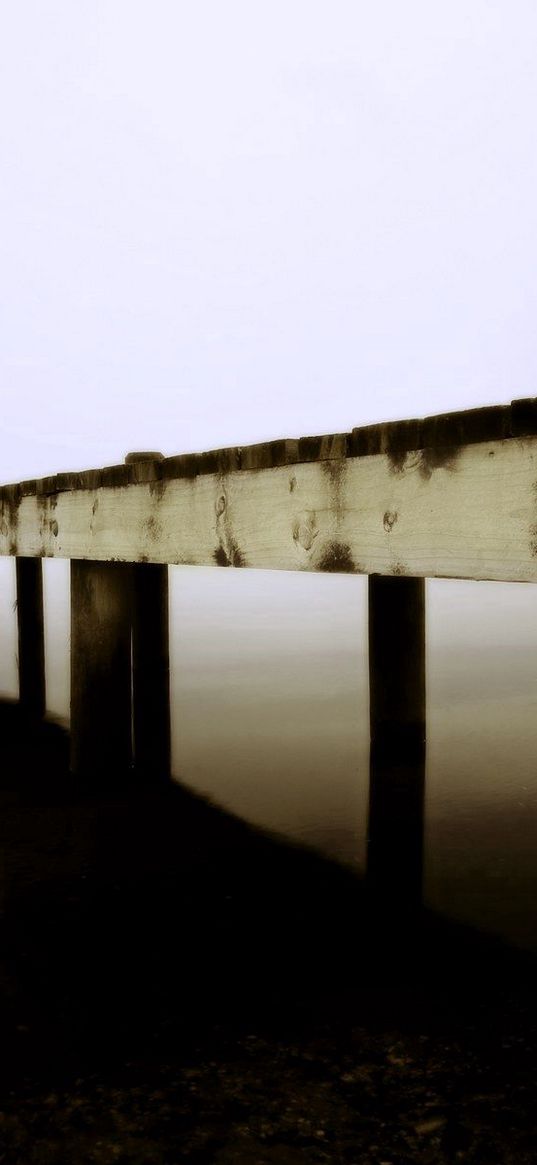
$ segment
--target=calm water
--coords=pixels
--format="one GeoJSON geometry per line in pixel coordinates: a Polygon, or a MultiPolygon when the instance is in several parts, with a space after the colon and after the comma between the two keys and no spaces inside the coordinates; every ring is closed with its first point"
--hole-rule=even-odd
{"type": "MultiPolygon", "coordinates": [[[[318,848],[341,861],[364,867],[368,775],[368,718],[365,578],[173,568],[171,572],[173,749],[174,771],[185,783],[254,822],[318,848]]],[[[518,585],[430,581],[428,585],[428,742],[426,824],[426,900],[445,913],[501,934],[524,946],[537,945],[537,587],[518,585]]],[[[53,715],[68,716],[68,563],[45,562],[48,704],[53,715]]],[[[0,560],[0,692],[17,694],[13,563],[0,560]]]]}

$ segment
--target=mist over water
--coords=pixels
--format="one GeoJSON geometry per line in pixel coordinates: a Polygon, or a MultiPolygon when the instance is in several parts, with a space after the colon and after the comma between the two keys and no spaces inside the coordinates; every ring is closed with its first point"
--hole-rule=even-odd
{"type": "MultiPolygon", "coordinates": [[[[368,778],[367,590],[365,578],[189,568],[170,568],[172,733],[173,769],[179,780],[248,820],[316,848],[338,860],[364,868],[368,778]]],[[[430,580],[427,584],[427,674],[428,720],[425,893],[427,902],[447,914],[500,934],[521,945],[536,948],[537,856],[537,592],[534,586],[430,580]]],[[[44,563],[48,708],[51,714],[67,721],[69,710],[69,563],[51,560],[44,563]]],[[[0,560],[0,689],[3,694],[17,694],[14,563],[0,560]]]]}

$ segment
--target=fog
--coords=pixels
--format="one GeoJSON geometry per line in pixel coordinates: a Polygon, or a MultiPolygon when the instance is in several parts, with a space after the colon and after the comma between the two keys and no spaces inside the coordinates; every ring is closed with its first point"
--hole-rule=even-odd
{"type": "Polygon", "coordinates": [[[130,450],[151,448],[170,453],[345,429],[371,421],[506,401],[536,391],[535,321],[537,275],[535,217],[537,161],[533,142],[537,81],[534,65],[537,13],[534,4],[455,0],[449,5],[381,0],[373,6],[346,0],[250,4],[242,0],[142,4],[139,0],[73,5],[63,0],[30,0],[5,12],[0,49],[1,233],[1,478],[10,480],[119,461],[130,450]]]}

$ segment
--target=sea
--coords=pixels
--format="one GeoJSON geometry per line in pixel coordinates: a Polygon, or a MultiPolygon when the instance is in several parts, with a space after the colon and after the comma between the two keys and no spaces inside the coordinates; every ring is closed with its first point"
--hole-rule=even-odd
{"type": "MultiPolygon", "coordinates": [[[[170,571],[170,640],[173,773],[177,780],[246,820],[363,872],[365,864],[369,766],[368,706],[367,579],[357,576],[172,567],[170,571]]],[[[524,948],[537,950],[537,585],[427,580],[427,737],[424,898],[431,908],[524,948]]],[[[69,717],[69,562],[44,560],[47,703],[49,715],[67,725],[69,717]]],[[[14,561],[0,559],[0,696],[17,696],[17,656],[14,561]]]]}

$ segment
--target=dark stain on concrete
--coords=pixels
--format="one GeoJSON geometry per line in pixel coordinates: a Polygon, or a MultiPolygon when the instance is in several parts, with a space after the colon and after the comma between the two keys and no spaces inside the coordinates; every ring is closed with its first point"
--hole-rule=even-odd
{"type": "Polygon", "coordinates": [[[245,558],[239,547],[233,532],[232,523],[232,515],[229,509],[229,501],[226,490],[226,475],[222,473],[217,477],[218,492],[215,502],[216,524],[216,532],[219,539],[219,545],[213,554],[216,564],[220,566],[243,567],[247,565],[245,558]]]}
{"type": "MultiPolygon", "coordinates": [[[[51,533],[54,537],[58,537],[59,527],[57,520],[51,517],[51,506],[46,503],[42,510],[40,521],[40,535],[45,541],[48,540],[51,533]]],[[[50,503],[50,497],[44,500],[50,503]]],[[[49,552],[45,549],[45,556],[49,552]]]]}
{"type": "Polygon", "coordinates": [[[161,523],[152,514],[144,524],[147,535],[152,542],[156,542],[160,538],[162,531],[161,523]]]}
{"type": "Polygon", "coordinates": [[[228,567],[230,564],[228,557],[223,545],[219,545],[215,550],[213,554],[214,559],[217,566],[228,567]]]}
{"type": "Polygon", "coordinates": [[[295,475],[294,474],[290,477],[289,482],[289,490],[291,493],[295,491],[297,487],[297,480],[295,475]]]}
{"type": "Polygon", "coordinates": [[[346,543],[331,542],[326,547],[318,564],[318,570],[322,572],[335,573],[356,573],[356,568],[352,558],[350,548],[346,543]]]}
{"type": "Polygon", "coordinates": [[[231,560],[231,565],[234,567],[243,567],[247,565],[244,556],[241,551],[236,542],[231,536],[228,541],[229,549],[229,553],[231,560]]]}
{"type": "Polygon", "coordinates": [[[530,550],[532,557],[537,557],[537,523],[530,526],[530,540],[529,544],[530,550]]]}
{"type": "Polygon", "coordinates": [[[330,483],[331,505],[336,518],[336,523],[338,527],[344,517],[345,503],[345,497],[344,486],[347,469],[347,462],[343,459],[334,459],[321,462],[322,470],[330,483]]]}
{"type": "Polygon", "coordinates": [[[159,478],[158,480],[150,481],[149,486],[150,495],[154,497],[159,502],[161,501],[166,490],[167,482],[159,478]]]}
{"type": "MultiPolygon", "coordinates": [[[[48,511],[48,497],[44,494],[37,494],[36,499],[39,516],[39,534],[41,539],[44,539],[48,534],[49,526],[48,511]]],[[[45,552],[43,549],[43,556],[45,556],[45,552]]]]}
{"type": "Polygon", "coordinates": [[[228,550],[221,544],[215,550],[213,555],[216,565],[226,567],[244,567],[247,565],[244,557],[233,537],[228,537],[228,550]]]}
{"type": "Polygon", "coordinates": [[[321,462],[322,472],[328,477],[330,481],[336,488],[340,488],[346,469],[346,460],[342,458],[326,459],[321,462]]]}
{"type": "Polygon", "coordinates": [[[395,511],[385,511],[383,518],[383,525],[386,532],[391,532],[394,526],[398,519],[398,513],[395,511]]]}
{"type": "Polygon", "coordinates": [[[16,554],[17,538],[19,519],[19,509],[21,496],[17,488],[12,491],[5,491],[2,497],[0,513],[3,525],[6,527],[5,532],[11,534],[10,551],[11,555],[16,554]],[[14,545],[15,549],[11,549],[14,545]]]}
{"type": "Polygon", "coordinates": [[[347,461],[343,458],[322,461],[321,464],[323,473],[330,483],[330,507],[335,517],[336,535],[333,545],[344,545],[337,542],[337,536],[345,515],[345,482],[347,470],[347,461]]]}
{"type": "Polygon", "coordinates": [[[421,450],[418,463],[420,476],[425,480],[429,480],[436,469],[443,469],[449,472],[453,472],[456,468],[456,464],[461,451],[461,447],[455,446],[439,446],[435,447],[431,447],[421,450]]]}
{"type": "Polygon", "coordinates": [[[388,451],[388,456],[390,471],[394,474],[400,474],[404,471],[407,454],[407,451],[403,450],[399,450],[395,451],[388,451]]]}
{"type": "Polygon", "coordinates": [[[293,524],[292,534],[294,542],[299,545],[302,549],[309,552],[312,548],[314,541],[318,537],[317,518],[315,511],[308,511],[301,516],[296,518],[293,524]]]}
{"type": "Polygon", "coordinates": [[[406,573],[406,569],[402,563],[396,562],[392,568],[392,574],[396,576],[404,576],[406,573]]]}

